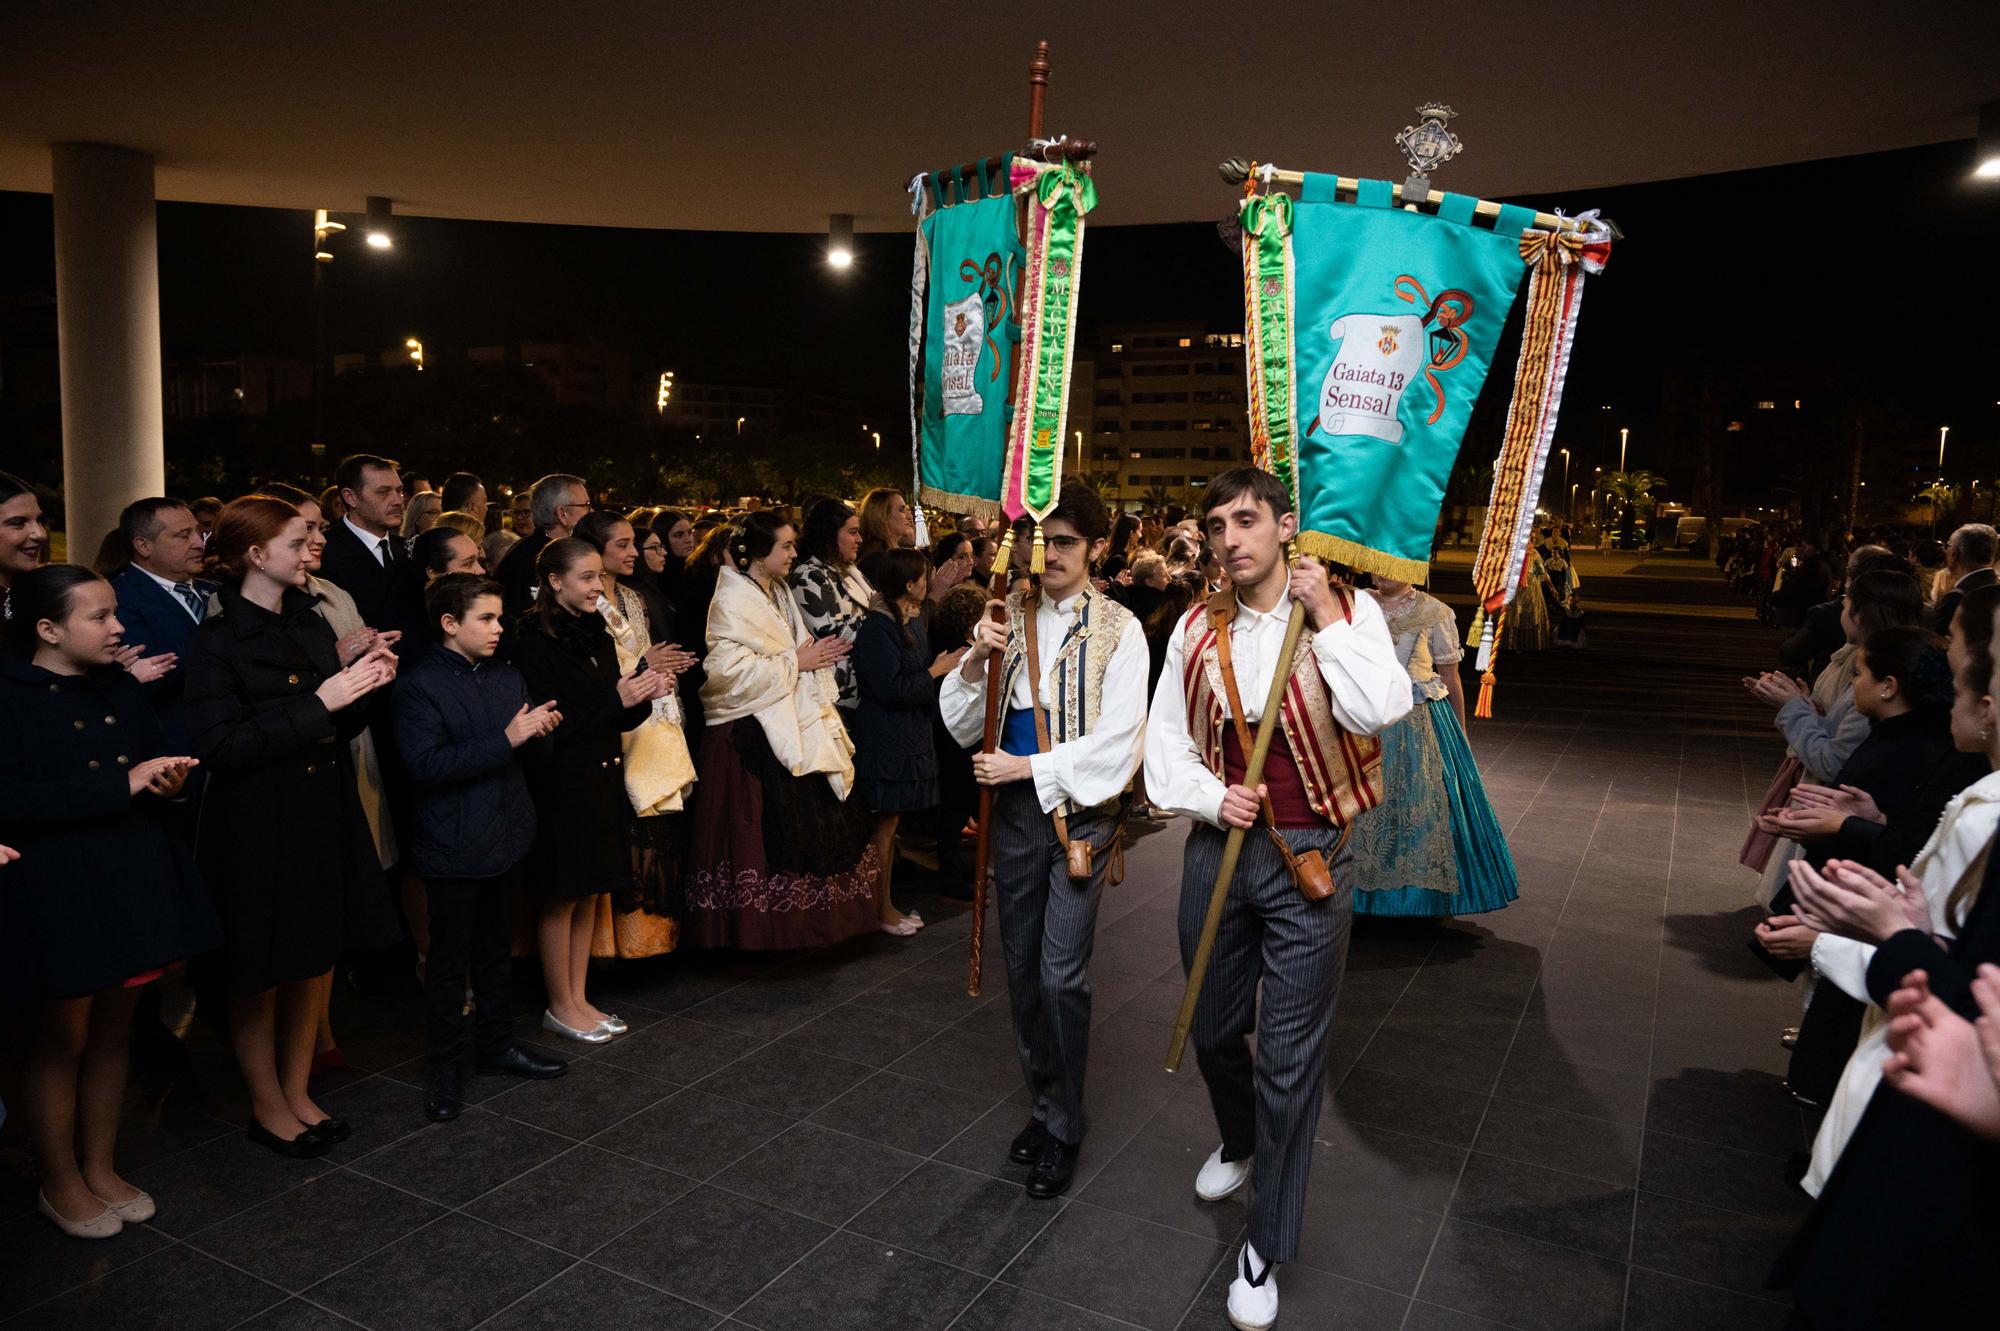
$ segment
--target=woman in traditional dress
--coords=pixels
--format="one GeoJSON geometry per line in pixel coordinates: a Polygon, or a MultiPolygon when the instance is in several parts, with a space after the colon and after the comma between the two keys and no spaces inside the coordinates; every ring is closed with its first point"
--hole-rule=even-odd
{"type": "Polygon", "coordinates": [[[1452,613],[1446,605],[1409,584],[1376,575],[1373,586],[1401,660],[1410,676],[1415,706],[1406,718],[1382,733],[1384,805],[1357,821],[1352,837],[1356,915],[1430,917],[1465,915],[1502,909],[1517,897],[1517,874],[1503,832],[1488,799],[1464,732],[1464,692],[1457,665],[1463,653],[1452,613]]]}
{"type": "MultiPolygon", "coordinates": [[[[631,958],[659,955],[674,949],[684,904],[680,881],[679,852],[684,830],[681,812],[696,775],[682,729],[678,697],[671,691],[652,701],[652,714],[640,727],[623,732],[624,782],[632,813],[629,824],[634,884],[629,892],[606,895],[597,915],[591,954],[631,958]]],[[[634,577],[640,552],[631,521],[601,510],[584,516],[574,534],[598,551],[604,568],[598,608],[615,646],[621,676],[645,666],[672,678],[695,661],[675,643],[654,643],[652,625],[663,620],[665,607],[643,592],[634,577]]]]}
{"type": "Polygon", "coordinates": [[[840,637],[812,637],[786,580],[796,553],[794,528],[777,513],[749,513],[727,539],[728,562],[719,570],[709,612],[702,698],[706,721],[696,764],[700,779],[689,846],[688,935],[703,945],[761,951],[820,946],[879,927],[875,895],[878,869],[866,809],[848,798],[853,782],[852,744],[835,705],[830,667],[850,650],[840,637]]]}
{"type": "Polygon", "coordinates": [[[1545,650],[1554,644],[1554,626],[1549,607],[1550,577],[1540,554],[1531,548],[1528,553],[1526,578],[1506,610],[1502,630],[1501,649],[1510,652],[1528,652],[1545,650]]]}
{"type": "MultiPolygon", "coordinates": [[[[856,564],[862,545],[860,517],[841,500],[828,498],[815,503],[807,513],[799,542],[800,559],[788,578],[808,631],[815,637],[838,636],[851,650],[876,593],[856,564]]],[[[852,654],[835,661],[831,671],[837,690],[836,702],[851,730],[859,695],[852,654]]]]}

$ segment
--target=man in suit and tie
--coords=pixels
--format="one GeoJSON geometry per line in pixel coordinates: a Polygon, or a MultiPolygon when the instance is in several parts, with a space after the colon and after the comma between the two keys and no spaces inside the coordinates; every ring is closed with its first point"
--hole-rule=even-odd
{"type": "Polygon", "coordinates": [[[587,483],[579,476],[558,473],[545,476],[536,481],[530,491],[533,533],[524,535],[502,559],[493,576],[502,584],[504,606],[509,616],[518,615],[532,605],[536,592],[535,564],[542,549],[553,540],[566,538],[593,507],[587,483]]]}
{"type": "Polygon", "coordinates": [[[2000,552],[2000,533],[1989,524],[1966,524],[1953,531],[1946,548],[1946,572],[1954,580],[1951,589],[1939,597],[1932,609],[1927,626],[1940,636],[1949,636],[1952,618],[1967,592],[1997,581],[1993,565],[2000,552]]]}
{"type": "MultiPolygon", "coordinates": [[[[112,578],[125,647],[143,647],[143,657],[184,656],[194,631],[203,618],[216,585],[197,579],[203,565],[204,542],[187,500],[151,496],[128,505],[120,515],[120,528],[131,551],[131,562],[112,578]]],[[[180,705],[185,672],[178,665],[144,686],[174,751],[185,749],[187,739],[180,705]]]]}
{"type": "Polygon", "coordinates": [[[383,630],[396,584],[405,574],[406,553],[398,535],[405,507],[404,486],[395,462],[371,454],[355,454],[340,461],[335,477],[346,513],[341,520],[328,526],[320,576],[338,585],[352,597],[366,625],[383,630]]]}

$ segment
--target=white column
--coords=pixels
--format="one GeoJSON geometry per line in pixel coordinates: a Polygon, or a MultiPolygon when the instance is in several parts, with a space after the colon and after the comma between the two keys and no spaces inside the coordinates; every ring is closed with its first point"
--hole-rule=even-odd
{"type": "Polygon", "coordinates": [[[164,492],[163,396],[153,159],[149,154],[109,145],[63,142],[52,146],[54,222],[66,526],[70,561],[87,564],[124,505],[138,498],[164,492]]]}

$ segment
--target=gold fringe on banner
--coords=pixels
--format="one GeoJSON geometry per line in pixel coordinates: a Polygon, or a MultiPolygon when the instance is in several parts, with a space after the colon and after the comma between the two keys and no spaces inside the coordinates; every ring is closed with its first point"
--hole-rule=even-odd
{"type": "Polygon", "coordinates": [[[1000,503],[996,500],[949,492],[928,485],[921,487],[918,502],[956,514],[979,517],[983,520],[1005,520],[1000,503]]]}
{"type": "Polygon", "coordinates": [[[1427,561],[1404,558],[1371,548],[1350,540],[1314,531],[1300,531],[1296,539],[1297,551],[1322,561],[1343,564],[1359,572],[1373,573],[1416,585],[1423,585],[1428,581],[1429,566],[1427,561]]]}

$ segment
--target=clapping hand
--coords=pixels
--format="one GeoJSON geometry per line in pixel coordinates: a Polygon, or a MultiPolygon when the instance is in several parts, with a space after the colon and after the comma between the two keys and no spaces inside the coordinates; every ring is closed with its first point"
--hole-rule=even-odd
{"type": "Polygon", "coordinates": [[[400,638],[400,632],[381,633],[371,627],[363,626],[340,638],[336,644],[336,651],[343,668],[360,659],[378,646],[393,646],[400,638]]]}
{"type": "Polygon", "coordinates": [[[1752,695],[1774,707],[1781,707],[1789,701],[1810,699],[1809,691],[1802,682],[1778,672],[1767,672],[1754,677],[1743,677],[1742,684],[1752,695]]]}
{"type": "MultiPolygon", "coordinates": [[[[1768,817],[1772,826],[1764,829],[1797,841],[1832,837],[1838,834],[1847,816],[1829,805],[1784,807],[1768,817]]],[[[1765,819],[1760,817],[1759,825],[1764,827],[1765,819]]]]}
{"type": "Polygon", "coordinates": [[[1872,822],[1886,824],[1886,819],[1869,793],[1853,785],[1842,785],[1836,788],[1809,783],[1801,783],[1792,790],[1791,799],[1794,808],[1830,808],[1844,817],[1855,817],[1872,822]]]}
{"type": "Polygon", "coordinates": [[[1912,971],[1889,999],[1887,1037],[1892,1056],[1883,1063],[1884,1079],[1895,1089],[1939,1110],[1989,1139],[2000,1140],[2000,967],[1983,965],[1972,991],[1982,1013],[1977,1023],[1968,1022],[1931,993],[1925,971],[1912,971]]]}
{"type": "Polygon", "coordinates": [[[669,692],[674,687],[671,677],[649,669],[644,669],[623,676],[618,680],[617,693],[621,706],[631,708],[647,703],[669,692]]]}
{"type": "Polygon", "coordinates": [[[797,649],[797,664],[801,672],[810,672],[830,667],[850,653],[851,645],[837,635],[829,634],[800,645],[797,649]]]}
{"type": "Polygon", "coordinates": [[[132,767],[128,773],[128,791],[133,798],[142,793],[150,793],[162,798],[171,799],[178,795],[184,786],[188,772],[198,764],[196,759],[184,756],[169,756],[145,760],[132,767]]]}
{"type": "Polygon", "coordinates": [[[967,647],[937,654],[928,672],[933,679],[940,678],[957,668],[970,649],[967,647]]]}
{"type": "Polygon", "coordinates": [[[1781,960],[1804,960],[1809,958],[1819,931],[1806,924],[1796,915],[1789,914],[1770,917],[1755,927],[1756,942],[1768,955],[1781,960]]]}
{"type": "Polygon", "coordinates": [[[11,863],[20,858],[20,853],[10,846],[0,844],[0,865],[11,863]]]}
{"type": "Polygon", "coordinates": [[[552,733],[562,719],[555,702],[551,700],[532,708],[523,703],[504,731],[511,747],[518,748],[531,740],[552,733]]]}
{"type": "Polygon", "coordinates": [[[394,679],[396,666],[395,657],[388,647],[378,644],[366,654],[324,681],[316,691],[316,695],[329,712],[340,711],[394,679]]]}
{"type": "Polygon", "coordinates": [[[695,665],[697,658],[676,644],[656,644],[648,649],[645,657],[650,670],[664,674],[672,678],[695,665]]]}
{"type": "Polygon", "coordinates": [[[1829,860],[1819,872],[1801,859],[1790,866],[1791,882],[1799,918],[1811,927],[1874,945],[1909,927],[1929,932],[1929,909],[1920,880],[1905,866],[1898,866],[1895,884],[1863,865],[1846,860],[1829,860]]]}
{"type": "Polygon", "coordinates": [[[176,667],[178,660],[177,654],[169,652],[143,658],[144,644],[135,644],[114,649],[113,660],[142,684],[149,684],[163,677],[176,667]]]}

